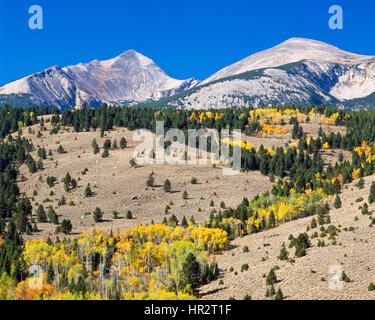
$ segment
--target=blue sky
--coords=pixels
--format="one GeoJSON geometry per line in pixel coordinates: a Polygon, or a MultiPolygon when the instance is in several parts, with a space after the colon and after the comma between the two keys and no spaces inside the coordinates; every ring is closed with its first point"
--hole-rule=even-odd
{"type": "Polygon", "coordinates": [[[375,27],[373,23],[375,8],[375,2],[371,0],[290,1],[214,0],[194,0],[184,1],[172,0],[144,1],[112,0],[98,1],[66,0],[0,0],[0,85],[32,73],[37,72],[54,65],[65,66],[98,59],[100,60],[112,58],[129,49],[133,49],[151,58],[171,76],[180,79],[193,77],[204,79],[220,69],[258,51],[274,46],[291,37],[305,37],[323,41],[355,53],[375,55],[375,27]],[[328,26],[329,15],[328,8],[335,4],[342,5],[344,12],[344,30],[331,30],[328,26]],[[40,5],[44,12],[44,30],[31,30],[28,26],[28,10],[31,5],[40,5]]]}

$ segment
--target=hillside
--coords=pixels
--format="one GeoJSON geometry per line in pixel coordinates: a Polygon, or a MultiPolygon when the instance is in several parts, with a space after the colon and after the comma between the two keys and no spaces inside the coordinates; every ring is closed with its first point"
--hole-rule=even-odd
{"type": "MultiPolygon", "coordinates": [[[[299,107],[224,109],[205,111],[107,108],[75,110],[49,114],[48,109],[1,109],[0,180],[0,269],[3,279],[0,283],[1,299],[121,299],[242,299],[247,295],[255,299],[374,299],[371,285],[375,280],[372,250],[375,220],[372,215],[375,208],[375,133],[372,129],[375,118],[374,111],[348,112],[331,108],[307,106],[299,107]],[[133,140],[138,128],[154,128],[156,121],[165,121],[166,128],[181,128],[185,130],[223,128],[242,128],[241,140],[220,139],[220,151],[227,143],[233,157],[237,148],[241,148],[241,172],[235,175],[225,175],[222,169],[232,166],[224,156],[218,160],[209,152],[208,164],[136,164],[137,157],[147,152],[139,148],[142,142],[133,140]],[[35,265],[42,267],[42,288],[32,290],[26,286],[31,274],[23,271],[35,265]],[[341,289],[329,288],[333,275],[341,289]],[[335,275],[330,274],[331,266],[338,270],[335,275]]],[[[177,157],[183,156],[169,144],[164,136],[164,149],[177,157]]],[[[200,148],[196,150],[202,159],[207,154],[200,148]]]]}

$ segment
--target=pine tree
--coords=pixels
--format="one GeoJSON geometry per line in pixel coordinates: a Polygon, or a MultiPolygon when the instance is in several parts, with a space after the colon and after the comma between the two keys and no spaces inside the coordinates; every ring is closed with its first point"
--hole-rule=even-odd
{"type": "MultiPolygon", "coordinates": [[[[363,177],[361,177],[356,185],[356,187],[360,188],[358,189],[363,189],[365,184],[365,179],[364,181],[363,177]]],[[[363,171],[362,169],[361,172],[363,171]]]]}
{"type": "Polygon", "coordinates": [[[61,144],[60,144],[57,150],[57,151],[59,154],[63,154],[66,153],[66,152],[62,146],[61,144]]]}
{"type": "Polygon", "coordinates": [[[337,195],[335,199],[334,206],[334,208],[338,209],[341,208],[342,204],[340,197],[337,195]]]}
{"type": "Polygon", "coordinates": [[[108,139],[106,139],[103,145],[103,149],[105,150],[109,150],[111,147],[111,141],[108,139]]]}
{"type": "Polygon", "coordinates": [[[271,211],[269,218],[269,223],[271,228],[275,227],[275,223],[276,223],[275,219],[275,215],[273,211],[271,211]]]}
{"type": "Polygon", "coordinates": [[[163,190],[166,192],[170,192],[171,190],[171,184],[168,178],[167,181],[166,179],[163,185],[163,190]]]}
{"type": "Polygon", "coordinates": [[[189,199],[188,198],[188,192],[185,190],[183,193],[182,198],[185,200],[189,199]]]}
{"type": "Polygon", "coordinates": [[[68,171],[67,173],[63,180],[64,186],[64,190],[67,192],[69,192],[71,187],[72,179],[68,171]]]}
{"type": "Polygon", "coordinates": [[[67,235],[71,232],[73,227],[71,221],[68,219],[64,219],[61,223],[60,227],[60,231],[65,234],[67,235]]]}
{"type": "Polygon", "coordinates": [[[173,213],[168,220],[168,225],[172,227],[174,227],[178,226],[179,223],[177,218],[173,213]]]}
{"type": "Polygon", "coordinates": [[[183,276],[185,280],[185,286],[189,284],[190,284],[194,292],[195,292],[200,283],[201,271],[199,262],[197,261],[195,256],[191,253],[189,253],[185,261],[182,266],[182,270],[183,276]]]}
{"type": "Polygon", "coordinates": [[[58,217],[52,206],[49,206],[47,214],[49,221],[49,222],[54,224],[57,225],[59,224],[58,219],[58,217]]]}
{"type": "Polygon", "coordinates": [[[313,229],[317,227],[317,223],[315,218],[313,218],[311,222],[310,228],[313,229]]]}
{"type": "Polygon", "coordinates": [[[126,216],[127,219],[133,219],[133,216],[131,211],[129,210],[128,209],[126,216]]]}
{"type": "Polygon", "coordinates": [[[52,284],[54,280],[55,276],[54,268],[53,267],[51,263],[48,268],[47,275],[47,282],[48,284],[52,284]]]}
{"type": "Polygon", "coordinates": [[[269,292],[270,297],[273,297],[275,294],[275,290],[274,285],[272,285],[269,292]]]}
{"type": "Polygon", "coordinates": [[[102,221],[103,213],[103,212],[100,208],[96,207],[95,211],[94,209],[93,217],[95,222],[97,223],[102,221]]]}
{"type": "Polygon", "coordinates": [[[91,145],[93,149],[94,154],[100,153],[99,152],[100,150],[95,138],[94,138],[91,144],[91,145]]]}
{"type": "Polygon", "coordinates": [[[91,189],[90,184],[88,184],[85,190],[85,197],[91,197],[93,194],[91,189]]]}
{"type": "Polygon", "coordinates": [[[120,141],[120,147],[121,149],[125,149],[127,146],[127,142],[125,138],[123,136],[120,141]]]}
{"type": "Polygon", "coordinates": [[[28,226],[29,225],[27,216],[25,212],[23,211],[17,211],[14,217],[14,221],[17,228],[21,233],[26,232],[26,230],[28,226]]]}
{"type": "Polygon", "coordinates": [[[367,203],[364,203],[363,208],[362,206],[361,212],[364,216],[365,215],[369,214],[369,208],[367,203]]]}
{"type": "Polygon", "coordinates": [[[283,298],[283,294],[281,288],[279,288],[276,293],[275,298],[274,296],[274,300],[283,300],[284,296],[283,298]]]}
{"type": "Polygon", "coordinates": [[[285,243],[283,243],[282,246],[280,253],[278,257],[279,260],[283,261],[288,259],[289,254],[287,250],[286,249],[285,243]]]}
{"type": "Polygon", "coordinates": [[[129,163],[131,167],[131,168],[135,168],[137,164],[134,158],[132,157],[129,161],[129,163]]]}
{"type": "Polygon", "coordinates": [[[47,154],[45,148],[43,147],[41,148],[39,148],[38,151],[38,155],[40,159],[45,160],[47,158],[47,154]]]}
{"type": "Polygon", "coordinates": [[[343,162],[344,160],[344,156],[342,152],[340,152],[338,160],[339,162],[343,162]]]}
{"type": "Polygon", "coordinates": [[[373,282],[371,282],[368,287],[368,291],[374,291],[375,290],[375,286],[373,282]]]}
{"type": "Polygon", "coordinates": [[[101,157],[104,158],[108,158],[109,156],[109,150],[108,149],[104,149],[104,150],[101,157]]]}
{"type": "Polygon", "coordinates": [[[370,188],[370,192],[368,200],[369,204],[375,203],[375,182],[373,182],[370,188]]]}
{"type": "Polygon", "coordinates": [[[37,210],[37,221],[40,223],[46,223],[47,221],[47,216],[45,211],[43,205],[39,205],[38,209],[37,210]]]}
{"type": "Polygon", "coordinates": [[[277,279],[274,269],[271,269],[266,278],[266,284],[268,285],[272,285],[276,283],[277,279]]]}
{"type": "Polygon", "coordinates": [[[154,187],[155,178],[154,177],[154,172],[152,172],[148,177],[148,178],[146,182],[146,186],[149,187],[154,187]]]}
{"type": "Polygon", "coordinates": [[[186,228],[188,227],[188,223],[185,216],[183,216],[183,218],[181,222],[181,227],[186,228]]]}

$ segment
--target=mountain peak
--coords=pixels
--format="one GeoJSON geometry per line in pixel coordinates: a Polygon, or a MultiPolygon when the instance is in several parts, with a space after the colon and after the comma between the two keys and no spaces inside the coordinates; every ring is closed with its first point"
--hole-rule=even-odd
{"type": "Polygon", "coordinates": [[[246,72],[259,69],[268,68],[272,68],[300,61],[306,60],[320,62],[347,64],[358,64],[367,60],[373,59],[373,57],[355,54],[344,51],[332,45],[316,40],[294,37],[296,38],[291,38],[274,47],[254,54],[244,59],[221,70],[202,82],[201,84],[205,84],[219,79],[240,74],[246,72]]]}

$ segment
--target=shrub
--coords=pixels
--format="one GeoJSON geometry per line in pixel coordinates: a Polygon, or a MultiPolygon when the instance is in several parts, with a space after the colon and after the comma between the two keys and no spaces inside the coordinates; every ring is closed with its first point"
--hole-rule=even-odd
{"type": "Polygon", "coordinates": [[[287,250],[286,251],[285,243],[283,243],[282,246],[280,253],[278,257],[279,260],[284,261],[288,259],[289,254],[287,250]]]}
{"type": "Polygon", "coordinates": [[[91,189],[90,184],[88,184],[85,190],[85,197],[90,197],[94,194],[93,193],[91,189]]]}
{"type": "Polygon", "coordinates": [[[192,177],[190,181],[190,183],[194,185],[197,184],[198,181],[196,177],[192,177]]]}
{"type": "Polygon", "coordinates": [[[371,282],[368,287],[368,291],[374,291],[375,290],[375,286],[374,283],[371,282]]]}
{"type": "Polygon", "coordinates": [[[112,214],[112,218],[114,219],[118,219],[119,213],[117,211],[113,211],[112,214]]]}
{"type": "Polygon", "coordinates": [[[246,271],[249,269],[249,265],[247,264],[243,264],[241,267],[241,272],[246,271]]]}

